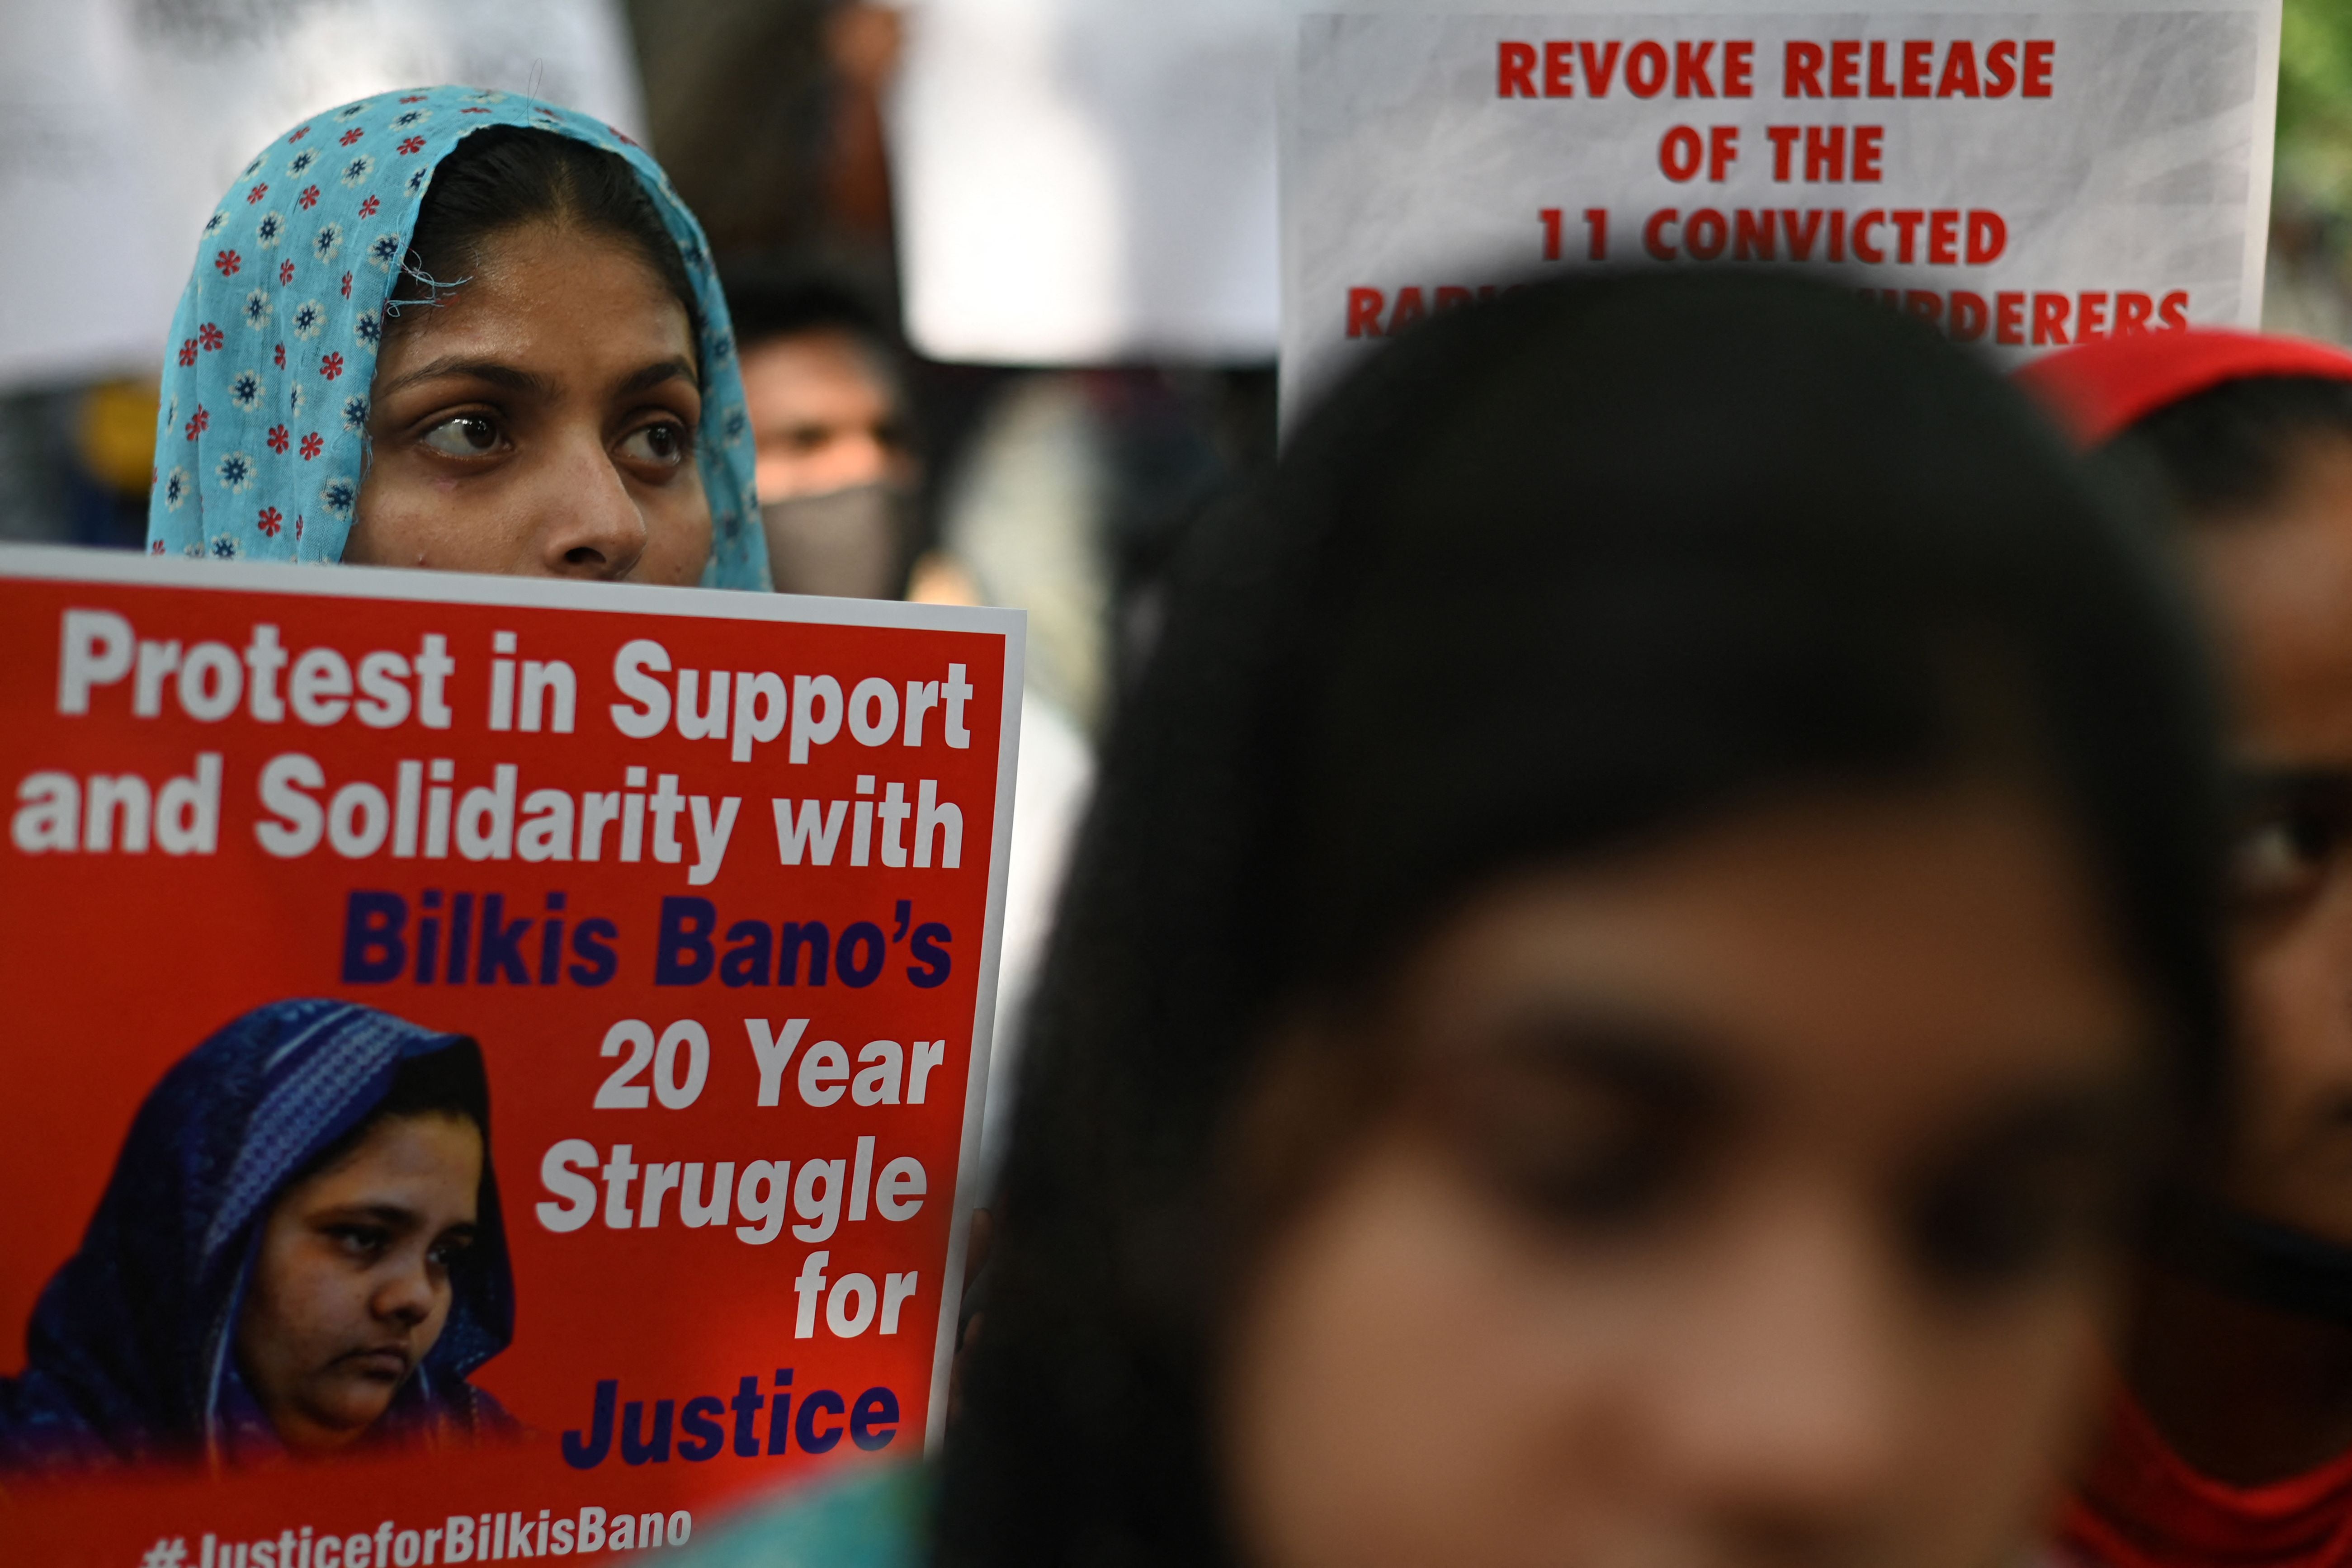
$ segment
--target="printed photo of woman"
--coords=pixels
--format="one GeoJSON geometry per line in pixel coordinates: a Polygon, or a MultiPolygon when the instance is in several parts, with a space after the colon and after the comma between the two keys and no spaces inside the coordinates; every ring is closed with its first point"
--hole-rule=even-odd
{"type": "Polygon", "coordinates": [[[516,1429],[511,1416],[467,1378],[511,1342],[515,1299],[488,1141],[488,1088],[478,1045],[351,1003],[298,998],[267,1005],[228,1023],[173,1067],[142,1103],[80,1246],[44,1289],[28,1324],[25,1372],[0,1381],[0,1473],[56,1472],[146,1461],[197,1460],[215,1468],[396,1447],[466,1445],[516,1429]]]}

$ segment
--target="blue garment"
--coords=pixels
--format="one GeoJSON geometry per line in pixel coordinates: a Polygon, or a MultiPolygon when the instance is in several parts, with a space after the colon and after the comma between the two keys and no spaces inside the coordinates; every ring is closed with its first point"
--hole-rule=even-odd
{"type": "MultiPolygon", "coordinates": [[[[0,1383],[0,1470],[66,1469],[120,1461],[202,1458],[215,1464],[283,1451],[235,1365],[234,1338],[263,1223],[281,1190],[383,1101],[403,1062],[436,1052],[479,1047],[355,1004],[308,999],[276,1002],[236,1018],[173,1066],[142,1102],[80,1247],[44,1288],[29,1323],[26,1372],[0,1383]]],[[[494,1401],[464,1380],[511,1342],[515,1305],[506,1238],[486,1142],[476,1240],[451,1273],[454,1299],[444,1329],[370,1436],[430,1435],[510,1426],[494,1401]]]]}
{"type": "Polygon", "coordinates": [[[207,224],[174,321],[164,364],[148,531],[151,552],[330,563],[341,560],[367,462],[366,421],[384,313],[435,169],[467,132],[494,125],[530,126],[621,155],[636,173],[683,256],[701,320],[702,421],[695,447],[714,529],[705,585],[766,591],[771,582],[753,487],[753,452],[729,317],[702,231],[656,163],[636,144],[599,121],[520,95],[448,86],[388,92],[314,116],[253,158],[207,224]]]}
{"type": "Polygon", "coordinates": [[[920,1465],[890,1465],[865,1468],[740,1513],[710,1534],[656,1560],[662,1568],[918,1568],[929,1561],[933,1476],[920,1465]]]}

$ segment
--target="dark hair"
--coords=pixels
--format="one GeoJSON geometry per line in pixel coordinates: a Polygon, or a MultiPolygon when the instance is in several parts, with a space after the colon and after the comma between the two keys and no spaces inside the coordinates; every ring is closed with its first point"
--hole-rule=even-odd
{"type": "Polygon", "coordinates": [[[1113,728],[1034,1009],[1000,1205],[986,1327],[972,1348],[944,1470],[940,1557],[951,1565],[1229,1562],[1205,1395],[1235,1233],[1220,1205],[1221,1152],[1279,1013],[1299,997],[1358,989],[1472,888],[1508,869],[1683,831],[1776,793],[1843,784],[1891,789],[1990,766],[2023,773],[2064,816],[2168,1044],[2151,1071],[2182,1116],[2217,1083],[2223,1005],[2213,928],[2221,831],[2213,715],[2191,618],[2144,540],[2013,388],[1918,325],[1832,289],[1781,277],[1645,275],[1549,283],[1444,316],[1383,349],[1297,432],[1263,493],[1204,528],[1179,570],[1164,637],[1113,728]]]}
{"type": "Polygon", "coordinates": [[[827,330],[845,332],[887,359],[899,353],[899,338],[887,312],[858,284],[835,268],[785,258],[731,260],[720,267],[720,280],[738,344],[746,351],[770,340],[827,330]]]}
{"type": "Polygon", "coordinates": [[[2125,431],[2105,448],[2110,460],[2152,469],[2180,514],[2194,522],[2252,512],[2276,499],[2299,462],[2317,442],[2352,439],[2352,382],[2313,376],[2262,376],[2230,381],[2156,411],[2125,431]]]}
{"type": "Polygon", "coordinates": [[[467,134],[436,167],[417,215],[408,254],[385,310],[387,331],[398,326],[404,306],[426,304],[466,280],[490,237],[532,222],[561,221],[622,240],[635,248],[687,311],[693,339],[698,345],[703,323],[696,294],[677,246],[634,169],[617,154],[554,132],[530,127],[494,126],[467,134]]]}
{"type": "Polygon", "coordinates": [[[404,1059],[395,1069],[386,1094],[360,1121],[313,1158],[291,1180],[296,1184],[340,1163],[381,1124],[392,1119],[439,1115],[470,1121],[481,1135],[487,1151],[489,1124],[488,1086],[479,1047],[471,1039],[462,1039],[443,1048],[404,1059]]]}

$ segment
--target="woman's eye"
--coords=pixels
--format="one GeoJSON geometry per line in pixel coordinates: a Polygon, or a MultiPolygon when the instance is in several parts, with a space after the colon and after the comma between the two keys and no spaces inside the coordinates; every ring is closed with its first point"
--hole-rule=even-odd
{"type": "Polygon", "coordinates": [[[389,1233],[379,1227],[360,1226],[335,1226],[329,1234],[343,1251],[356,1257],[372,1258],[381,1253],[390,1242],[389,1233]]]}
{"type": "Polygon", "coordinates": [[[428,1262],[445,1269],[452,1268],[464,1258],[470,1249],[472,1239],[468,1237],[452,1237],[436,1241],[428,1252],[428,1262]]]}
{"type": "Polygon", "coordinates": [[[1908,1249],[1916,1266],[1932,1285],[1955,1297],[1980,1296],[2029,1284],[2097,1249],[2121,1227],[2126,1160],[2110,1131],[2085,1128],[2071,1131],[2027,1131],[1979,1149],[1933,1174],[1916,1190],[1904,1222],[1908,1249]]]}
{"type": "Polygon", "coordinates": [[[1495,1168],[1504,1188],[1531,1214],[1549,1223],[1591,1234],[1622,1234],[1652,1221],[1663,1212],[1682,1184],[1683,1163],[1670,1140],[1636,1136],[1606,1140],[1600,1147],[1560,1146],[1544,1150],[1529,1148],[1499,1151],[1495,1168]]]}
{"type": "Polygon", "coordinates": [[[2246,901],[2267,903],[2296,899],[2309,892],[2323,874],[2338,837],[2332,824],[2315,814],[2284,812],[2256,822],[2237,838],[2231,858],[2231,877],[2234,892],[2246,901]]]}
{"type": "Polygon", "coordinates": [[[2044,1197],[2004,1183],[1979,1179],[1950,1182],[1927,1194],[1912,1218],[1910,1240],[1914,1256],[1922,1271],[1941,1287],[1961,1294],[1995,1289],[2034,1273],[2055,1256],[2063,1229],[2057,1205],[2044,1197]]]}
{"type": "Polygon", "coordinates": [[[689,449],[690,439],[685,426],[672,422],[662,422],[640,427],[624,438],[620,449],[622,456],[632,461],[661,467],[675,467],[683,462],[689,449]]]}
{"type": "Polygon", "coordinates": [[[432,427],[422,437],[422,445],[440,454],[458,458],[478,458],[494,453],[501,444],[501,434],[495,422],[484,416],[466,415],[446,420],[432,427]]]}
{"type": "Polygon", "coordinates": [[[1524,1083],[1464,1097],[1453,1119],[1453,1133],[1465,1156],[1506,1204],[1539,1224],[1592,1237],[1622,1237],[1660,1219],[1695,1181],[1696,1151],[1683,1119],[1640,1105],[1612,1103],[1613,1097],[1524,1083]]]}

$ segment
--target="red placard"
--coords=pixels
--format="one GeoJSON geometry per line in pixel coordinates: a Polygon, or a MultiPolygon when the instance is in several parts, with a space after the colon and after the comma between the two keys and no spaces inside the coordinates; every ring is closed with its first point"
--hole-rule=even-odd
{"type": "MultiPolygon", "coordinates": [[[[841,1465],[914,1458],[941,1429],[993,997],[1019,704],[1022,622],[1018,613],[403,573],[194,563],[0,549],[0,699],[12,830],[0,854],[0,948],[13,1026],[0,1068],[0,1532],[8,1560],[168,1568],[398,1568],[670,1545],[736,1501],[841,1465]],[[278,1454],[246,1388],[243,1438],[145,1406],[132,1373],[28,1383],[26,1333],[45,1288],[82,1246],[120,1163],[163,1159],[131,1134],[164,1074],[235,1018],[299,997],[340,1000],[479,1042],[512,1292],[511,1342],[467,1377],[512,1420],[394,1441],[372,1431],[323,1461],[278,1454]]],[[[245,1225],[204,1245],[242,1258],[278,1189],[241,1222],[220,1196],[268,1152],[219,1145],[205,1155],[220,1179],[138,1188],[172,1223],[117,1215],[110,1240],[245,1225]]],[[[193,1374],[207,1400],[244,1373],[244,1319],[189,1331],[226,1360],[193,1374]]],[[[192,1281],[187,1313],[240,1314],[252,1292],[212,1298],[192,1281]]],[[[302,1126],[283,1106],[248,1118],[254,1139],[302,1126]]],[[[158,1262],[130,1317],[154,1323],[158,1262]]],[[[67,1352],[154,1358],[155,1347],[67,1346],[67,1352]]]]}

